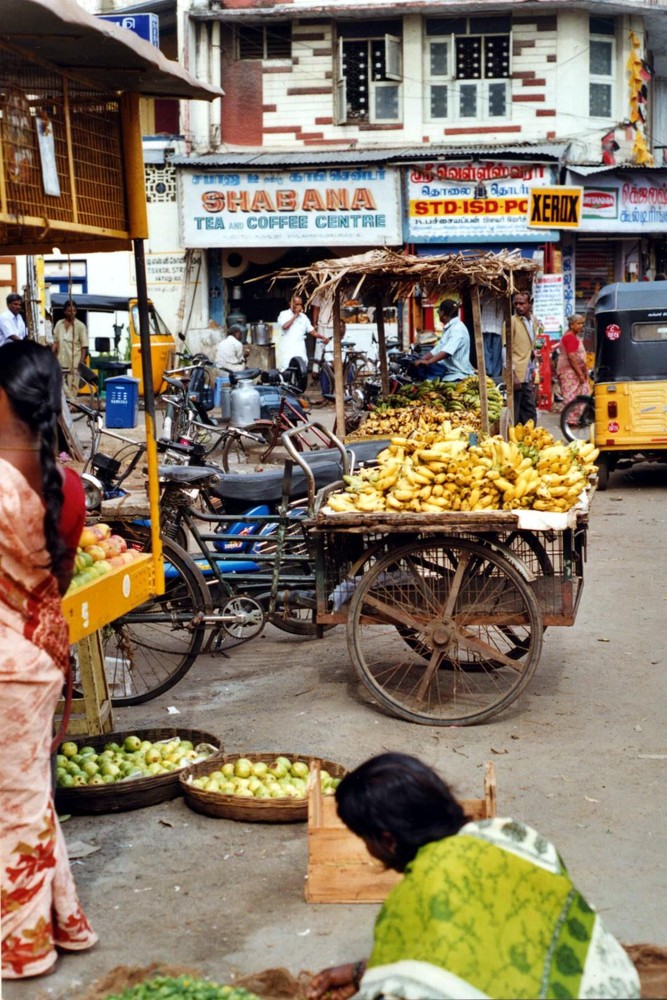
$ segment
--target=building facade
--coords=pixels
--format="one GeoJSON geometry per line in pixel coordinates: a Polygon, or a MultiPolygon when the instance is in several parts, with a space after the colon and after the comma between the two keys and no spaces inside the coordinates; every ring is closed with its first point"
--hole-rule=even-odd
{"type": "MultiPolygon", "coordinates": [[[[150,225],[149,281],[158,306],[174,330],[187,332],[193,346],[211,350],[230,311],[251,321],[273,321],[287,292],[256,279],[280,267],[361,251],[377,245],[408,246],[418,253],[517,247],[562,274],[562,315],[584,308],[607,281],[648,279],[667,265],[667,116],[665,105],[667,6],[664,2],[476,3],[474,10],[451,0],[395,0],[390,7],[378,0],[166,0],[137,4],[87,1],[87,6],[132,16],[150,11],[160,17],[160,47],[178,57],[199,77],[223,85],[226,97],[209,105],[145,105],[145,152],[150,225]],[[583,188],[583,217],[577,230],[533,228],[527,224],[527,202],[531,188],[565,183],[583,188]]],[[[409,323],[428,326],[434,317],[427,311],[409,323]]],[[[99,278],[91,273],[87,290],[96,292],[99,278]]]]}

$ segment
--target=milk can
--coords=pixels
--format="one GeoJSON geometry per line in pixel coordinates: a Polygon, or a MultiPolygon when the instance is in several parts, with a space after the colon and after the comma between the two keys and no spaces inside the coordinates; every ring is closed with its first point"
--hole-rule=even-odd
{"type": "Polygon", "coordinates": [[[240,427],[244,427],[260,419],[261,411],[261,398],[260,394],[253,384],[247,380],[240,380],[231,392],[230,411],[230,425],[240,427]]]}

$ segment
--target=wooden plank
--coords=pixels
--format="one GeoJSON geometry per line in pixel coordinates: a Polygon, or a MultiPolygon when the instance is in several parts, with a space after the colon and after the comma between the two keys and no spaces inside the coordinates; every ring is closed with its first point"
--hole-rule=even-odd
{"type": "Polygon", "coordinates": [[[488,409],[488,396],[486,380],[486,371],[479,290],[478,284],[473,283],[470,290],[475,344],[477,357],[480,403],[480,412],[482,431],[489,435],[490,431],[488,409]]]}
{"type": "Polygon", "coordinates": [[[342,327],[340,315],[340,290],[336,286],[333,299],[333,355],[336,425],[340,438],[344,436],[345,422],[344,399],[345,392],[342,355],[342,327]]]}
{"type": "Polygon", "coordinates": [[[380,371],[381,390],[383,396],[389,396],[389,381],[387,357],[383,305],[382,295],[378,295],[376,302],[376,311],[375,315],[378,335],[378,348],[380,371]]]}

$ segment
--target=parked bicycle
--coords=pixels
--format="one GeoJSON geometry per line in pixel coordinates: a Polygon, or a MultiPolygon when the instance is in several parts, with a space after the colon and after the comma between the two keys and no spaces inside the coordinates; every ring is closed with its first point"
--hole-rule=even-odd
{"type": "MultiPolygon", "coordinates": [[[[319,468],[319,481],[309,465],[301,464],[301,490],[310,494],[308,501],[294,504],[291,471],[271,471],[251,477],[226,476],[232,496],[243,484],[256,502],[241,515],[215,511],[214,490],[225,495],[225,486],[211,469],[181,466],[161,468],[163,489],[160,506],[165,562],[165,592],[105,627],[102,638],[112,700],[115,705],[130,705],[148,701],[172,687],[187,672],[199,653],[223,653],[228,646],[254,638],[262,632],[267,621],[290,634],[314,637],[315,581],[312,554],[302,521],[313,507],[315,486],[338,479],[351,468],[345,447],[331,436],[330,443],[336,449],[319,468]],[[172,539],[185,533],[190,540],[191,554],[172,539]],[[305,491],[304,476],[313,478],[310,490],[305,491]],[[276,494],[281,498],[276,508],[276,494]]],[[[135,520],[118,528],[135,546],[143,549],[150,544],[149,524],[135,520]]]]}

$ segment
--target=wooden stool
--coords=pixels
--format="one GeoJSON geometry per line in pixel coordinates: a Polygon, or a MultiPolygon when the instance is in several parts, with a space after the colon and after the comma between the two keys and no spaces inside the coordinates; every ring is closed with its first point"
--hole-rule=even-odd
{"type": "MultiPolygon", "coordinates": [[[[104,658],[100,632],[96,631],[79,641],[77,647],[82,697],[73,697],[71,713],[66,732],[66,736],[97,735],[113,731],[114,727],[111,702],[104,665],[104,658]]],[[[57,712],[62,716],[65,704],[62,698],[58,705],[57,712]]]]}

